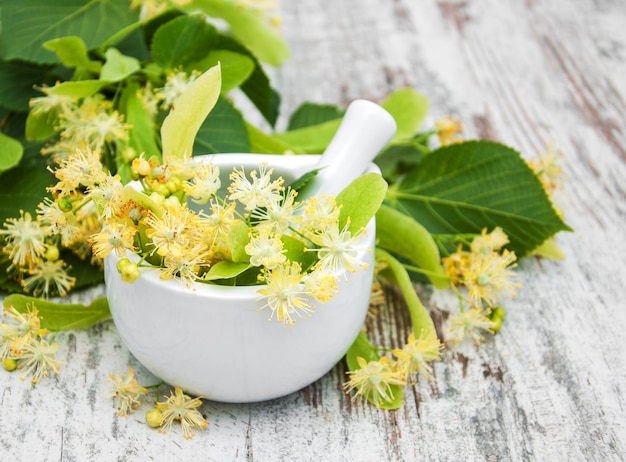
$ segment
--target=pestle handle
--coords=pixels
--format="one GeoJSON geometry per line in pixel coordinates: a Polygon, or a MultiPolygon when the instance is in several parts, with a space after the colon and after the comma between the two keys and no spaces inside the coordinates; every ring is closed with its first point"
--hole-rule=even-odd
{"type": "Polygon", "coordinates": [[[336,195],[355,179],[363,174],[381,149],[389,142],[396,132],[397,127],[394,118],[382,107],[372,102],[365,100],[355,100],[349,106],[337,132],[321,157],[316,167],[320,170],[316,176],[301,193],[300,198],[312,197],[320,193],[336,195]]]}

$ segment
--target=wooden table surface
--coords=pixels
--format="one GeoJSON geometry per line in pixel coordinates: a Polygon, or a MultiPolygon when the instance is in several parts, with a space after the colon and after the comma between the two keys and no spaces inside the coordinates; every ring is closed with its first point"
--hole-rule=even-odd
{"type": "MultiPolygon", "coordinates": [[[[19,374],[0,373],[0,461],[208,460],[213,461],[358,460],[362,461],[569,460],[617,461],[626,458],[626,280],[626,166],[626,5],[623,0],[468,0],[464,1],[408,0],[285,0],[282,4],[282,29],[294,56],[283,68],[271,71],[275,86],[283,95],[282,112],[286,115],[305,100],[345,105],[355,98],[383,100],[392,90],[410,85],[430,98],[432,120],[448,113],[464,120],[465,136],[501,140],[530,157],[552,140],[564,151],[568,186],[558,201],[575,233],[560,234],[557,241],[567,254],[566,261],[527,259],[519,267],[524,286],[517,299],[506,304],[508,316],[500,333],[477,349],[471,346],[449,352],[435,367],[436,381],[409,387],[403,408],[391,413],[351,403],[342,391],[346,368],[341,363],[318,382],[287,397],[263,403],[233,406],[206,401],[201,409],[211,423],[192,440],[184,440],[179,428],[165,436],[145,426],[143,412],[119,419],[109,398],[108,374],[133,366],[144,384],[154,380],[126,350],[110,320],[88,330],[60,334],[62,369],[58,375],[35,386],[19,380],[19,374]]],[[[369,326],[378,344],[395,346],[408,334],[409,321],[393,291],[384,310],[369,326]]],[[[441,320],[456,301],[450,293],[419,287],[424,302],[441,320]]],[[[102,293],[101,286],[71,298],[84,301],[102,293]]]]}

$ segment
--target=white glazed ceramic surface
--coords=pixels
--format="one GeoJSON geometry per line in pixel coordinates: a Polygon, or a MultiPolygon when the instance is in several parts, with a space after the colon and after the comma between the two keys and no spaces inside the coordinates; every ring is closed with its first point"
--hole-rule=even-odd
{"type": "MultiPolygon", "coordinates": [[[[294,327],[285,328],[275,320],[269,321],[270,309],[257,311],[264,303],[257,293],[259,286],[231,287],[196,284],[195,290],[184,287],[178,280],[161,280],[157,269],[146,269],[135,283],[131,284],[122,281],[116,269],[117,258],[113,255],[105,260],[106,290],[113,318],[122,340],[137,359],[151,372],[169,384],[179,386],[189,393],[224,402],[252,402],[276,398],[298,390],[319,379],[341,359],[359,332],[368,309],[373,270],[373,253],[363,252],[362,260],[369,263],[368,269],[348,274],[349,283],[342,277],[338,285],[339,293],[327,303],[316,303],[317,311],[307,320],[298,319],[294,327]]],[[[320,156],[284,156],[237,154],[205,156],[222,169],[222,185],[227,184],[227,175],[233,166],[243,166],[249,171],[263,161],[274,167],[276,175],[282,175],[287,184],[316,166],[320,156]]],[[[374,248],[375,226],[373,219],[367,227],[367,245],[374,248]]],[[[378,171],[372,164],[369,171],[378,171]]]]}

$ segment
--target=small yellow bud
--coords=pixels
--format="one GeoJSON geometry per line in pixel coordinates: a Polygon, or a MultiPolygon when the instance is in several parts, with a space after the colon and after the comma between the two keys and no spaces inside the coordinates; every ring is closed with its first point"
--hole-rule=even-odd
{"type": "Polygon", "coordinates": [[[157,204],[157,205],[162,206],[164,205],[165,197],[159,193],[158,192],[154,192],[150,195],[150,199],[157,204]]]}
{"type": "Polygon", "coordinates": [[[131,162],[138,157],[138,155],[136,151],[130,146],[127,146],[122,149],[121,155],[122,153],[122,158],[127,162],[131,162]]]}
{"type": "Polygon", "coordinates": [[[149,410],[146,414],[146,421],[148,425],[152,428],[156,428],[160,427],[163,421],[163,415],[161,411],[161,410],[155,408],[150,411],[149,410]]]}
{"type": "Polygon", "coordinates": [[[10,372],[14,371],[17,367],[17,362],[14,358],[7,357],[2,360],[2,365],[4,369],[10,372]]]}
{"type": "Polygon", "coordinates": [[[165,185],[172,194],[176,193],[181,187],[182,183],[180,179],[178,177],[172,176],[165,184],[165,185]]]}
{"type": "Polygon", "coordinates": [[[501,318],[494,318],[495,319],[492,319],[493,326],[492,324],[491,330],[494,334],[500,331],[503,323],[503,319],[501,318]]]}
{"type": "Polygon", "coordinates": [[[64,212],[68,212],[72,210],[73,208],[72,202],[68,199],[66,198],[62,198],[58,200],[59,209],[64,212]]]}
{"type": "Polygon", "coordinates": [[[149,176],[151,168],[149,162],[142,158],[135,158],[132,162],[131,170],[139,176],[149,176]]]}
{"type": "Polygon", "coordinates": [[[48,246],[44,255],[44,257],[47,261],[52,262],[58,260],[60,256],[60,252],[57,246],[53,245],[49,245],[51,246],[48,246]]]}
{"type": "Polygon", "coordinates": [[[156,187],[155,191],[159,194],[166,198],[170,196],[171,194],[171,192],[168,187],[164,184],[160,184],[156,187]]]}

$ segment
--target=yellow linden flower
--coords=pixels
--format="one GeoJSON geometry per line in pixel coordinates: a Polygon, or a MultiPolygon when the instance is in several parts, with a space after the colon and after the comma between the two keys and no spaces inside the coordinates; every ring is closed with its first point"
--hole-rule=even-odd
{"type": "Polygon", "coordinates": [[[113,250],[118,258],[122,258],[126,256],[126,250],[134,251],[134,237],[137,231],[136,226],[128,226],[124,223],[110,220],[106,225],[99,233],[93,235],[89,238],[89,242],[92,247],[94,255],[99,258],[106,258],[113,250]]]}
{"type": "Polygon", "coordinates": [[[552,196],[556,192],[564,188],[562,163],[563,161],[563,152],[552,144],[548,144],[545,150],[538,152],[538,159],[529,161],[528,163],[530,167],[535,173],[539,179],[548,195],[552,196]]]}
{"type": "Polygon", "coordinates": [[[59,167],[52,172],[56,177],[59,180],[57,184],[49,188],[50,191],[59,193],[61,197],[68,196],[81,186],[92,186],[101,182],[107,177],[104,171],[98,155],[95,151],[88,149],[76,152],[60,162],[59,167]]]}
{"type": "Polygon", "coordinates": [[[259,171],[253,170],[250,173],[251,182],[247,177],[243,168],[239,170],[235,167],[230,175],[231,185],[227,188],[230,194],[229,200],[234,201],[238,201],[244,205],[246,210],[253,210],[258,207],[264,207],[274,202],[282,200],[282,196],[280,193],[282,190],[283,179],[279,178],[272,181],[271,177],[273,169],[268,170],[266,164],[260,164],[259,171]]]}
{"type": "Polygon", "coordinates": [[[239,222],[239,219],[235,217],[235,209],[236,205],[234,202],[224,205],[217,202],[211,203],[211,215],[207,215],[203,213],[199,215],[202,226],[206,229],[208,237],[212,235],[211,242],[219,237],[225,240],[233,225],[239,222]]]}
{"type": "Polygon", "coordinates": [[[38,205],[37,214],[37,219],[39,223],[45,226],[48,234],[53,236],[56,235],[60,236],[62,245],[69,246],[75,241],[77,236],[80,232],[80,228],[75,216],[71,211],[66,211],[62,210],[59,201],[53,201],[48,198],[44,198],[43,202],[38,205]]]}
{"type": "Polygon", "coordinates": [[[284,198],[269,201],[264,208],[258,208],[252,211],[251,217],[259,222],[256,226],[257,228],[280,234],[282,234],[289,229],[289,227],[296,224],[302,218],[298,215],[299,205],[295,200],[297,193],[295,190],[289,189],[284,198]]]}
{"type": "Polygon", "coordinates": [[[460,120],[452,117],[444,116],[435,122],[435,126],[440,143],[443,147],[444,146],[464,141],[460,135],[463,131],[463,127],[460,120]]]}
{"type": "Polygon", "coordinates": [[[473,305],[480,305],[483,301],[489,306],[493,306],[503,296],[516,297],[515,290],[522,286],[518,281],[518,277],[512,269],[515,265],[516,257],[514,253],[505,249],[501,255],[493,252],[486,255],[482,254],[473,254],[468,265],[462,271],[463,283],[469,290],[469,299],[473,305]]]}
{"type": "Polygon", "coordinates": [[[245,251],[250,257],[250,263],[254,266],[263,266],[268,269],[272,269],[286,261],[286,257],[284,253],[283,244],[280,237],[267,231],[263,230],[252,235],[250,241],[245,247],[245,251]]]}
{"type": "Polygon", "coordinates": [[[56,360],[55,355],[61,345],[57,342],[51,344],[43,339],[31,337],[26,343],[21,345],[19,351],[14,352],[13,356],[19,363],[20,370],[27,375],[32,376],[31,382],[36,383],[47,377],[50,371],[58,373],[61,364],[56,360]]]}
{"type": "Polygon", "coordinates": [[[358,257],[361,252],[366,249],[362,244],[362,238],[365,233],[364,227],[353,236],[349,229],[349,219],[343,229],[339,230],[338,222],[320,231],[311,237],[312,242],[319,247],[316,249],[306,249],[317,252],[319,260],[315,267],[329,272],[334,275],[338,275],[345,271],[356,272],[360,268],[364,269],[368,266],[360,261],[358,257]]]}
{"type": "Polygon", "coordinates": [[[129,367],[127,374],[109,374],[109,381],[113,383],[113,386],[111,390],[111,396],[118,398],[118,416],[126,416],[134,411],[141,403],[139,398],[149,391],[145,388],[140,386],[135,378],[135,373],[133,369],[129,367]]]}
{"type": "Polygon", "coordinates": [[[191,439],[194,435],[192,428],[197,427],[203,430],[208,424],[208,422],[197,409],[202,403],[201,398],[191,398],[183,393],[181,387],[176,387],[175,392],[170,395],[165,402],[158,402],[155,407],[162,412],[162,427],[164,432],[170,430],[173,423],[176,420],[180,421],[183,433],[185,439],[191,439]]]}
{"type": "Polygon", "coordinates": [[[268,301],[258,310],[261,310],[267,307],[271,309],[271,313],[270,320],[276,316],[277,321],[283,323],[285,327],[294,325],[295,321],[292,316],[295,314],[301,317],[314,312],[314,306],[310,303],[306,289],[303,283],[303,276],[300,264],[296,262],[291,263],[287,262],[272,269],[272,270],[265,273],[265,277],[267,286],[256,291],[268,301]]]}
{"type": "Polygon", "coordinates": [[[404,371],[407,377],[412,377],[421,371],[427,380],[433,380],[433,370],[431,362],[440,360],[440,353],[443,348],[435,332],[422,330],[419,337],[416,340],[414,333],[410,334],[406,343],[402,349],[394,349],[392,352],[397,359],[397,368],[404,371]]]}
{"type": "Polygon", "coordinates": [[[500,227],[495,227],[492,232],[488,233],[486,228],[483,229],[481,235],[473,239],[471,245],[471,252],[477,253],[488,254],[493,251],[498,251],[509,242],[509,238],[500,227]]]}
{"type": "Polygon", "coordinates": [[[149,227],[146,232],[147,236],[152,239],[152,243],[155,247],[155,251],[161,256],[165,256],[176,252],[188,245],[188,238],[186,229],[193,213],[186,208],[178,207],[173,207],[165,210],[162,216],[158,217],[152,213],[148,214],[145,221],[149,227]]]}
{"type": "Polygon", "coordinates": [[[446,331],[446,340],[454,344],[460,342],[469,334],[477,345],[484,339],[482,333],[485,332],[492,334],[495,323],[486,317],[484,311],[478,307],[471,308],[450,319],[450,325],[446,331]]]}
{"type": "Polygon", "coordinates": [[[453,253],[446,257],[442,258],[442,262],[445,274],[453,280],[453,282],[457,282],[462,276],[464,270],[469,264],[471,260],[471,253],[466,251],[462,250],[462,244],[459,244],[456,252],[453,253]]]}
{"type": "Polygon", "coordinates": [[[208,164],[200,164],[194,169],[192,178],[184,184],[184,192],[190,197],[192,201],[198,204],[204,204],[208,202],[210,198],[214,196],[221,186],[219,167],[208,164]]]}
{"type": "Polygon", "coordinates": [[[11,218],[7,219],[4,225],[6,229],[0,229],[0,235],[4,236],[6,243],[3,250],[4,253],[8,254],[12,264],[20,267],[31,266],[35,265],[46,250],[45,243],[45,230],[37,221],[33,221],[29,212],[20,211],[20,218],[11,218]]]}
{"type": "Polygon", "coordinates": [[[334,295],[338,293],[337,287],[337,281],[336,277],[329,273],[318,269],[310,272],[303,277],[303,284],[304,282],[306,292],[312,297],[317,300],[325,303],[329,301],[334,295]]]}
{"type": "Polygon", "coordinates": [[[301,232],[308,237],[318,231],[334,225],[338,223],[340,211],[339,207],[336,206],[336,202],[334,196],[327,196],[322,193],[321,196],[316,196],[306,200],[301,204],[302,215],[301,232]]]}
{"type": "Polygon", "coordinates": [[[120,197],[122,193],[124,186],[119,175],[106,175],[102,181],[88,187],[86,197],[94,201],[98,206],[100,210],[100,216],[106,220],[111,218],[118,214],[122,205],[120,197]]]}
{"type": "Polygon", "coordinates": [[[347,394],[354,390],[356,391],[355,398],[360,398],[364,400],[370,400],[379,409],[381,404],[393,402],[394,398],[392,385],[404,386],[406,384],[403,371],[397,369],[389,357],[384,356],[377,361],[373,361],[367,362],[363,357],[356,357],[360,368],[356,370],[347,372],[351,376],[348,382],[344,384],[347,394]]]}
{"type": "Polygon", "coordinates": [[[161,102],[161,109],[165,110],[169,109],[176,99],[193,83],[200,74],[196,71],[189,74],[183,71],[173,72],[168,74],[164,87],[155,89],[155,96],[157,100],[161,102]]]}
{"type": "Polygon", "coordinates": [[[206,250],[206,247],[200,245],[193,247],[188,247],[175,252],[169,253],[164,257],[164,266],[160,275],[161,279],[169,279],[175,275],[179,277],[181,281],[185,286],[190,287],[193,282],[199,279],[199,272],[201,268],[207,266],[203,254],[206,250]]]}
{"type": "Polygon", "coordinates": [[[35,297],[40,296],[48,298],[52,295],[58,294],[60,296],[65,296],[70,289],[74,286],[76,279],[68,274],[66,265],[64,261],[59,259],[54,261],[44,260],[40,260],[28,271],[28,275],[22,279],[21,283],[25,291],[32,293],[35,297]]]}

